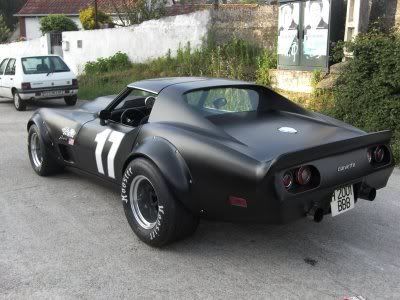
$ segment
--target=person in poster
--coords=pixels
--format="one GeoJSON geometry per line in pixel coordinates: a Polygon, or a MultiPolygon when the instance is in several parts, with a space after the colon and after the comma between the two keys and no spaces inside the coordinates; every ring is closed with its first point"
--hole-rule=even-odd
{"type": "Polygon", "coordinates": [[[279,18],[278,45],[278,54],[287,57],[293,56],[293,60],[296,61],[296,55],[299,49],[298,44],[298,38],[299,16],[299,3],[288,3],[280,6],[279,18]]]}
{"type": "Polygon", "coordinates": [[[328,36],[329,28],[329,7],[330,5],[329,0],[315,0],[311,1],[307,1],[305,9],[305,16],[304,20],[305,24],[304,29],[304,47],[303,51],[305,56],[311,58],[316,58],[327,55],[328,36]]]}

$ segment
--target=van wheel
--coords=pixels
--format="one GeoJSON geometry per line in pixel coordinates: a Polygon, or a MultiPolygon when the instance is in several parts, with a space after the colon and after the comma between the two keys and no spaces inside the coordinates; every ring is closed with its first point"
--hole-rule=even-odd
{"type": "Polygon", "coordinates": [[[74,106],[77,102],[77,97],[76,95],[74,96],[70,96],[64,97],[65,102],[67,106],[74,106]]]}
{"type": "Polygon", "coordinates": [[[132,161],[125,170],[121,187],[121,195],[125,213],[130,226],[134,232],[142,241],[151,246],[156,247],[160,247],[177,240],[182,239],[192,234],[198,226],[199,218],[191,213],[174,197],[158,169],[153,163],[145,159],[139,158],[132,161]]]}
{"type": "Polygon", "coordinates": [[[13,97],[14,105],[17,111],[25,111],[26,109],[26,104],[20,97],[17,91],[14,91],[13,93],[13,97]]]}

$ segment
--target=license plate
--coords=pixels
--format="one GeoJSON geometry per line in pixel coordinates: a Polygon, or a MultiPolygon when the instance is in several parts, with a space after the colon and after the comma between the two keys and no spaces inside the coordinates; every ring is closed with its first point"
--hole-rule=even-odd
{"type": "Polygon", "coordinates": [[[64,95],[64,91],[62,90],[57,90],[55,91],[48,91],[42,92],[42,95],[45,96],[53,96],[64,95]]]}
{"type": "Polygon", "coordinates": [[[331,207],[332,216],[336,216],[349,210],[353,208],[354,208],[354,196],[353,187],[354,186],[350,185],[349,186],[345,186],[335,190],[332,196],[331,207]]]}

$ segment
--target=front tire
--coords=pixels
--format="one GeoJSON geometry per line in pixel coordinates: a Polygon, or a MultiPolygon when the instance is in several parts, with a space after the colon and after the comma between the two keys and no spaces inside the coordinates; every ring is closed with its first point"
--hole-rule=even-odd
{"type": "Polygon", "coordinates": [[[156,166],[151,162],[145,159],[139,158],[132,161],[128,166],[125,171],[122,182],[121,193],[125,214],[132,229],[139,238],[148,245],[155,247],[160,247],[172,242],[183,238],[191,234],[196,230],[199,219],[193,215],[178,201],[172,195],[163,177],[156,166]]]}
{"type": "Polygon", "coordinates": [[[13,99],[14,105],[17,111],[25,111],[26,109],[26,104],[20,97],[17,91],[16,90],[13,94],[13,99]]]}
{"type": "Polygon", "coordinates": [[[28,138],[28,149],[29,157],[32,167],[37,174],[41,176],[47,176],[58,172],[62,170],[62,166],[60,166],[56,160],[50,155],[41,136],[38,128],[36,125],[32,125],[29,129],[28,138]]]}
{"type": "Polygon", "coordinates": [[[73,96],[70,96],[64,97],[64,100],[67,106],[72,106],[76,105],[77,101],[77,95],[73,96]]]}

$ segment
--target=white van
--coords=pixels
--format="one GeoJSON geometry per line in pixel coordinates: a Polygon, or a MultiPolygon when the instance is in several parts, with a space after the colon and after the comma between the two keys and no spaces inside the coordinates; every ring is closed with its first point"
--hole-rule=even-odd
{"type": "Polygon", "coordinates": [[[75,105],[77,101],[78,83],[76,76],[68,67],[61,57],[54,55],[47,55],[45,56],[19,57],[13,57],[3,58],[0,62],[0,97],[10,98],[14,100],[15,108],[20,111],[25,110],[26,106],[26,100],[64,98],[67,105],[71,106],[75,105]]]}

